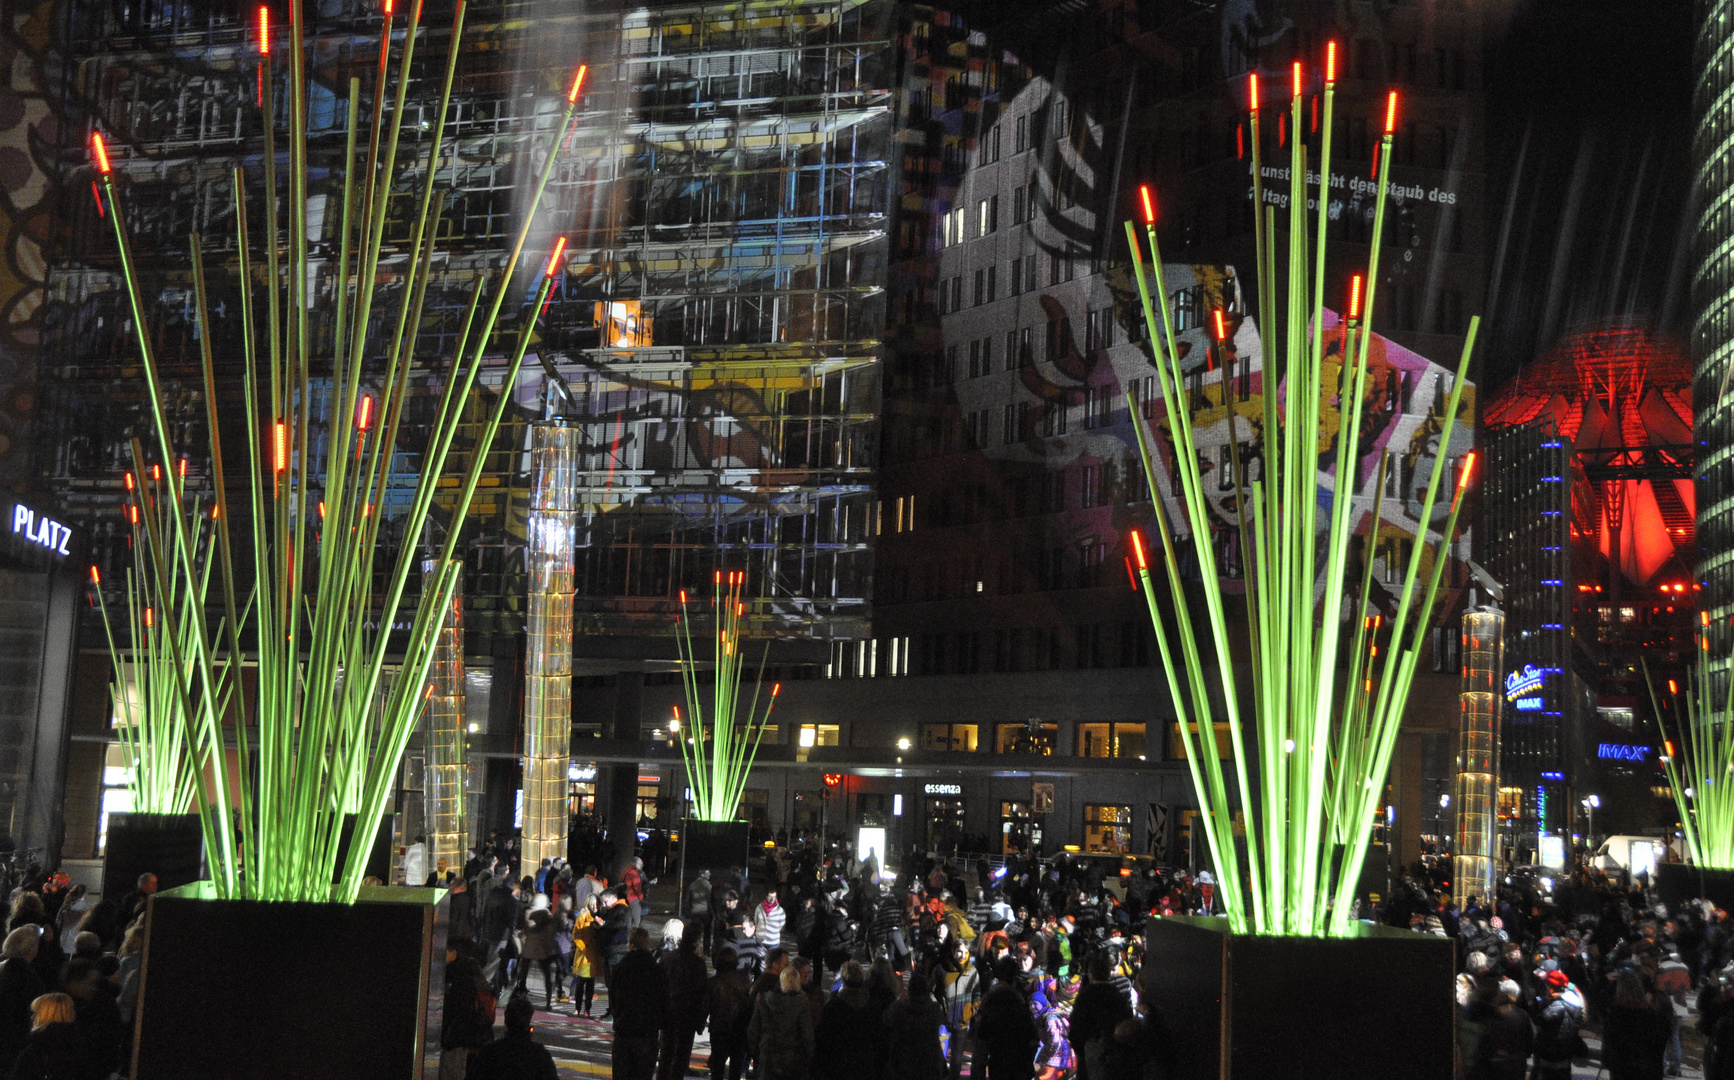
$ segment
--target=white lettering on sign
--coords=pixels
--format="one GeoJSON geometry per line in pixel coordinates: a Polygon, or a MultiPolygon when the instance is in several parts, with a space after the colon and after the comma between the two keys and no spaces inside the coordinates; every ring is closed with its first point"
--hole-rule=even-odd
{"type": "Polygon", "coordinates": [[[961,785],[953,784],[934,784],[925,784],[924,789],[925,794],[930,795],[955,796],[962,794],[961,785]]]}
{"type": "Polygon", "coordinates": [[[64,556],[71,555],[68,546],[72,532],[70,528],[42,515],[20,503],[14,507],[12,523],[13,534],[22,536],[27,540],[64,556]]]}

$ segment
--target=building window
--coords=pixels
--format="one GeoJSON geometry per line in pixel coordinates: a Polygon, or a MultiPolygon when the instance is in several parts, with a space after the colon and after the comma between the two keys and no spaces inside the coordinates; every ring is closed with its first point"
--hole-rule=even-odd
{"type": "Polygon", "coordinates": [[[1086,852],[1116,854],[1125,854],[1130,850],[1131,832],[1131,807],[1126,805],[1084,804],[1085,835],[1083,847],[1086,852]]]}
{"type": "Polygon", "coordinates": [[[798,746],[803,747],[824,746],[828,747],[841,745],[841,725],[831,724],[801,724],[798,730],[798,746]]]}
{"type": "Polygon", "coordinates": [[[1016,118],[1014,128],[1014,154],[1021,153],[1029,148],[1029,115],[1023,115],[1016,118]]]}
{"type": "Polygon", "coordinates": [[[1146,725],[1142,723],[1080,723],[1078,727],[1078,756],[1101,758],[1118,757],[1144,759],[1146,725]]]}
{"type": "MultiPolygon", "coordinates": [[[[1213,725],[1219,760],[1230,760],[1233,756],[1230,726],[1227,722],[1217,721],[1213,725]]],[[[1186,745],[1182,740],[1178,724],[1170,724],[1169,729],[1169,741],[1167,757],[1171,760],[1186,760],[1186,745]]],[[[1195,740],[1199,729],[1195,722],[1187,726],[1195,740]]]]}
{"type": "Polygon", "coordinates": [[[972,752],[978,750],[978,725],[974,724],[922,724],[921,729],[921,750],[972,752]]]}
{"type": "Polygon", "coordinates": [[[995,194],[978,202],[978,236],[985,236],[997,231],[998,225],[999,195],[995,194]]]}
{"type": "Polygon", "coordinates": [[[1057,742],[1058,725],[1032,720],[1022,723],[1000,724],[996,726],[996,752],[1003,754],[1019,754],[1049,756],[1054,755],[1057,742]]]}
{"type": "Polygon", "coordinates": [[[125,747],[119,743],[111,743],[106,748],[102,779],[99,828],[96,851],[99,856],[104,854],[106,847],[106,836],[111,813],[130,813],[134,807],[133,793],[130,784],[130,768],[125,747]]]}
{"type": "Polygon", "coordinates": [[[637,789],[637,816],[639,825],[654,824],[658,821],[660,782],[645,783],[641,776],[637,789]]]}

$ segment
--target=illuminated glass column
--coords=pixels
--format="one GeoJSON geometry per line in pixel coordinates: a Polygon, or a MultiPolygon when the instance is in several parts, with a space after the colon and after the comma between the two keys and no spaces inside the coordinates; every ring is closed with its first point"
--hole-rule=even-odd
{"type": "Polygon", "coordinates": [[[1469,898],[1493,896],[1497,856],[1498,745],[1501,702],[1500,679],[1504,615],[1495,611],[1477,611],[1464,614],[1462,636],[1463,675],[1460,696],[1460,731],[1454,799],[1457,811],[1454,842],[1453,897],[1461,907],[1469,898]]]}
{"type": "MultiPolygon", "coordinates": [[[[1690,339],[1694,369],[1695,433],[1698,445],[1696,500],[1701,610],[1708,615],[1708,663],[1725,678],[1731,646],[1730,616],[1734,616],[1734,397],[1727,393],[1734,361],[1734,252],[1729,242],[1734,236],[1734,71],[1734,0],[1708,0],[1698,6],[1701,20],[1694,50],[1693,167],[1697,185],[1692,241],[1694,269],[1691,292],[1694,320],[1690,339]]],[[[1716,689],[1721,694],[1726,684],[1718,679],[1716,689]]]]}
{"type": "Polygon", "coordinates": [[[568,766],[570,757],[573,608],[573,547],[577,499],[576,466],[579,429],[555,423],[537,423],[531,429],[532,490],[528,523],[528,584],[522,839],[524,866],[534,868],[544,859],[567,855],[568,815],[568,766]]]}
{"type": "Polygon", "coordinates": [[[454,596],[437,640],[429,675],[428,728],[423,779],[426,810],[427,871],[436,871],[442,858],[449,869],[463,870],[467,846],[465,692],[461,596],[454,596]]]}

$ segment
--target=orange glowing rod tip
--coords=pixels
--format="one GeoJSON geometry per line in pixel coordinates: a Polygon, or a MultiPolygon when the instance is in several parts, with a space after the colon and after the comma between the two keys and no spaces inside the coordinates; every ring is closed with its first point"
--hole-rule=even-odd
{"type": "Polygon", "coordinates": [[[587,64],[581,64],[576,71],[568,96],[568,104],[575,104],[578,99],[587,75],[587,64]]]}
{"type": "MultiPolygon", "coordinates": [[[[261,56],[268,56],[270,51],[270,33],[269,26],[270,14],[268,6],[262,4],[258,10],[259,50],[261,56]]],[[[387,10],[389,14],[389,1],[387,10]]]]}
{"type": "Polygon", "coordinates": [[[1472,476],[1476,455],[1472,450],[1464,457],[1463,468],[1458,481],[1458,492],[1460,493],[1466,489],[1472,476]]]}
{"type": "Polygon", "coordinates": [[[91,138],[93,156],[95,164],[100,174],[107,175],[112,171],[105,142],[100,132],[93,131],[91,138]]]}
{"type": "Polygon", "coordinates": [[[1303,69],[1301,61],[1295,61],[1292,65],[1293,96],[1298,100],[1302,95],[1303,69]]]}
{"type": "Polygon", "coordinates": [[[283,472],[287,469],[288,455],[288,428],[286,423],[279,421],[274,424],[273,443],[273,459],[275,472],[283,472]]]}
{"type": "Polygon", "coordinates": [[[1672,694],[1678,694],[1678,689],[1676,680],[1670,679],[1668,684],[1669,686],[1669,692],[1672,694]]]}
{"type": "Polygon", "coordinates": [[[1248,78],[1250,111],[1255,114],[1259,109],[1260,103],[1258,76],[1256,72],[1251,72],[1248,78]]]}
{"type": "Polygon", "coordinates": [[[1337,49],[1337,44],[1336,40],[1327,41],[1326,58],[1326,71],[1325,80],[1328,86],[1336,81],[1337,49]]]}
{"type": "Polygon", "coordinates": [[[1141,536],[1135,529],[1130,535],[1134,551],[1134,557],[1139,571],[1146,571],[1148,567],[1146,555],[1143,546],[1141,536]]]}
{"type": "Polygon", "coordinates": [[[1227,332],[1223,312],[1219,309],[1213,310],[1215,336],[1218,342],[1223,342],[1227,340],[1227,332]]]}
{"type": "Polygon", "coordinates": [[[92,582],[95,585],[100,586],[101,582],[101,578],[99,568],[93,564],[90,569],[92,582]]]}
{"type": "Polygon", "coordinates": [[[364,432],[368,430],[371,418],[373,403],[372,395],[363,395],[359,408],[357,427],[359,431],[364,432]]]}
{"type": "Polygon", "coordinates": [[[128,492],[134,490],[135,484],[134,475],[130,472],[125,473],[125,487],[128,492]]]}
{"type": "Polygon", "coordinates": [[[780,682],[773,684],[771,695],[774,700],[780,693],[780,682]]]}
{"type": "Polygon", "coordinates": [[[546,277],[553,277],[558,273],[561,266],[563,254],[567,244],[567,239],[564,235],[557,239],[547,266],[546,277]]]}
{"type": "Polygon", "coordinates": [[[1398,93],[1395,89],[1388,92],[1384,131],[1386,135],[1394,134],[1398,100],[1398,93]]]}
{"type": "Polygon", "coordinates": [[[1149,185],[1140,185],[1140,195],[1146,225],[1153,225],[1155,221],[1155,211],[1152,193],[1149,185]]]}
{"type": "Polygon", "coordinates": [[[1351,281],[1348,312],[1348,317],[1351,321],[1360,319],[1363,282],[1362,275],[1357,274],[1352,276],[1351,281]]]}
{"type": "Polygon", "coordinates": [[[148,629],[154,625],[154,609],[150,607],[146,607],[144,614],[144,624],[148,629]]]}

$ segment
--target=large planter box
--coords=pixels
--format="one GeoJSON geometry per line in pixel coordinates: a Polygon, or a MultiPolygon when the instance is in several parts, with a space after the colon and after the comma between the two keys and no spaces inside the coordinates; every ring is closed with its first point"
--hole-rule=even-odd
{"type": "Polygon", "coordinates": [[[317,1076],[324,1080],[433,1080],[437,1077],[448,900],[443,889],[364,888],[356,905],[214,899],[209,881],[154,895],[147,909],[146,936],[133,1055],[133,1080],[287,1080],[317,1076]]]}
{"type": "Polygon", "coordinates": [[[157,875],[159,890],[169,890],[200,880],[204,875],[204,845],[199,816],[195,814],[158,814],[126,812],[110,814],[105,843],[101,890],[103,896],[118,903],[136,888],[138,877],[147,872],[157,875]]]}
{"type": "Polygon", "coordinates": [[[705,822],[688,820],[680,834],[681,906],[685,910],[686,886],[704,870],[710,869],[713,887],[721,886],[727,879],[730,871],[736,869],[745,870],[748,864],[750,824],[745,822],[705,822]]]}
{"type": "Polygon", "coordinates": [[[1172,1036],[1178,1058],[1174,1075],[1200,1080],[1449,1080],[1454,1077],[1454,946],[1450,939],[1358,923],[1354,938],[1326,939],[1231,934],[1225,918],[1150,918],[1146,923],[1147,954],[1142,969],[1145,992],[1172,1036]]]}
{"type": "Polygon", "coordinates": [[[1709,868],[1679,863],[1663,863],[1656,867],[1655,888],[1660,899],[1672,909],[1690,899],[1710,899],[1718,908],[1734,909],[1734,870],[1709,868]]]}

